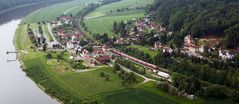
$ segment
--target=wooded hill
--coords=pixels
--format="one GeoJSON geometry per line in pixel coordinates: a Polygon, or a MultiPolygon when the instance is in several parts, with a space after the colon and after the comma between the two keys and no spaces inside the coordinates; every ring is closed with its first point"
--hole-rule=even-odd
{"type": "Polygon", "coordinates": [[[170,30],[175,32],[183,37],[184,36],[190,34],[194,37],[198,37],[208,35],[225,36],[225,45],[229,48],[233,48],[238,45],[237,42],[239,39],[239,32],[236,30],[239,30],[238,26],[239,22],[239,0],[156,0],[156,1],[151,9],[152,10],[156,10],[157,12],[157,21],[162,24],[167,26],[170,30]]]}

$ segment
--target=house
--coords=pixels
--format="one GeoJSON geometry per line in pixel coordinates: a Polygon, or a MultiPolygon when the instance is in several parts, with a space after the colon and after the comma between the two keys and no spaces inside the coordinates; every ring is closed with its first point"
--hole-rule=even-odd
{"type": "Polygon", "coordinates": [[[219,52],[219,57],[223,60],[230,60],[234,58],[235,56],[233,54],[229,54],[231,53],[227,50],[224,50],[220,49],[219,52]]]}
{"type": "Polygon", "coordinates": [[[158,49],[162,48],[162,46],[161,42],[157,41],[154,43],[154,48],[158,49]]]}
{"type": "Polygon", "coordinates": [[[193,38],[189,35],[187,35],[184,39],[184,49],[186,49],[186,50],[191,52],[194,53],[198,50],[198,46],[194,44],[196,43],[194,42],[193,38]]]}
{"type": "Polygon", "coordinates": [[[111,58],[111,56],[106,53],[109,51],[109,50],[107,46],[105,45],[101,46],[96,46],[92,49],[94,49],[92,53],[93,58],[95,59],[98,64],[105,64],[109,62],[110,62],[111,58]]]}
{"type": "MultiPolygon", "coordinates": [[[[153,29],[153,30],[158,28],[158,26],[156,22],[151,22],[151,26],[150,24],[151,29],[153,29]]],[[[166,30],[166,29],[165,28],[165,30],[166,30]]]]}
{"type": "Polygon", "coordinates": [[[84,49],[83,49],[82,53],[80,55],[82,58],[83,59],[92,65],[96,65],[94,64],[96,63],[94,59],[90,54],[89,51],[88,51],[84,49]]]}
{"type": "Polygon", "coordinates": [[[160,26],[160,32],[165,32],[166,31],[166,27],[160,26]]]}
{"type": "Polygon", "coordinates": [[[119,45],[125,44],[125,42],[123,38],[120,38],[116,39],[117,40],[113,43],[117,44],[121,44],[119,45]]]}
{"type": "Polygon", "coordinates": [[[96,58],[95,58],[99,64],[108,64],[106,63],[110,62],[111,57],[108,55],[102,55],[104,56],[100,56],[96,58]]]}
{"type": "Polygon", "coordinates": [[[71,37],[72,42],[80,41],[79,40],[80,34],[72,34],[71,37]]]}
{"type": "Polygon", "coordinates": [[[68,49],[74,49],[75,47],[73,43],[72,42],[68,42],[66,46],[68,49]]]}
{"type": "Polygon", "coordinates": [[[172,54],[173,50],[172,49],[168,47],[164,47],[163,52],[163,53],[167,53],[172,54]]]}

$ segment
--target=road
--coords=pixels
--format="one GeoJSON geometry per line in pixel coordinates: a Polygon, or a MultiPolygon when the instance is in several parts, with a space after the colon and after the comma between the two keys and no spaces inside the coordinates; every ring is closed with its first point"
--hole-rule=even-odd
{"type": "Polygon", "coordinates": [[[144,81],[140,84],[146,83],[150,81],[153,81],[158,82],[156,80],[148,78],[144,76],[133,71],[121,65],[119,65],[121,68],[127,72],[131,72],[135,74],[140,77],[144,78],[144,81]]]}
{"type": "Polygon", "coordinates": [[[60,46],[64,48],[66,47],[59,42],[57,40],[51,30],[51,27],[49,23],[47,25],[48,30],[50,34],[53,38],[53,42],[60,45],[60,46]]]}

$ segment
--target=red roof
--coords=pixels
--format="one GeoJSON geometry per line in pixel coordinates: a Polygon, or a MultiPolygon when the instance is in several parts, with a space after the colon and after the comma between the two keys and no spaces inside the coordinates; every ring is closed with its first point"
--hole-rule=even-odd
{"type": "Polygon", "coordinates": [[[106,55],[105,56],[101,56],[95,59],[98,61],[105,61],[110,60],[110,56],[106,55]]]}
{"type": "Polygon", "coordinates": [[[95,54],[104,54],[104,51],[101,49],[97,49],[92,52],[95,54]]]}

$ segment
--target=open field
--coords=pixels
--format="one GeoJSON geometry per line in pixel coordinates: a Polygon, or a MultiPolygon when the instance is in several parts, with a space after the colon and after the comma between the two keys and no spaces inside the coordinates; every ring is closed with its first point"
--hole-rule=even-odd
{"type": "Polygon", "coordinates": [[[86,2],[88,3],[96,1],[97,0],[74,0],[76,1],[71,1],[58,4],[44,8],[38,10],[32,13],[23,20],[22,23],[40,22],[43,21],[51,21],[51,20],[56,18],[63,14],[71,14],[76,15],[80,10],[84,8],[85,5],[83,4],[86,2]]]}
{"type": "Polygon", "coordinates": [[[136,7],[146,7],[147,4],[151,4],[154,0],[122,0],[122,1],[109,4],[103,6],[98,8],[92,12],[87,15],[85,20],[86,26],[89,28],[87,29],[93,33],[101,33],[99,34],[105,33],[109,33],[111,37],[113,33],[111,33],[113,24],[114,20],[115,21],[119,22],[122,21],[130,20],[143,17],[145,12],[143,9],[136,9],[136,7]],[[124,9],[127,8],[131,10],[121,12],[117,12],[118,9],[124,9]]]}
{"type": "Polygon", "coordinates": [[[153,57],[157,55],[157,51],[156,51],[149,50],[149,48],[142,46],[127,46],[130,48],[137,48],[137,49],[146,53],[147,53],[153,57]]]}
{"type": "Polygon", "coordinates": [[[88,28],[88,30],[93,32],[94,33],[98,33],[102,34],[106,32],[107,33],[109,33],[112,37],[112,32],[111,32],[113,28],[112,29],[114,21],[120,22],[121,21],[130,20],[134,18],[142,17],[145,15],[142,13],[133,13],[135,14],[125,15],[116,15],[106,16],[95,18],[85,20],[86,25],[88,28]]]}
{"type": "Polygon", "coordinates": [[[146,83],[133,89],[128,89],[115,92],[110,94],[106,96],[105,97],[103,102],[105,102],[105,104],[199,104],[203,101],[201,99],[195,100],[194,101],[190,100],[180,97],[174,96],[160,90],[155,88],[154,86],[154,82],[149,82],[147,83],[146,83]]]}
{"type": "Polygon", "coordinates": [[[62,75],[61,79],[68,85],[72,86],[72,88],[73,88],[80,91],[86,95],[91,96],[93,96],[103,92],[114,91],[114,90],[123,88],[122,84],[120,83],[122,82],[120,78],[119,79],[118,74],[112,72],[112,69],[107,67],[103,67],[96,70],[88,72],[77,73],[73,73],[62,75]],[[100,74],[102,72],[103,72],[108,75],[109,75],[109,81],[106,81],[105,77],[101,77],[100,74]]]}

